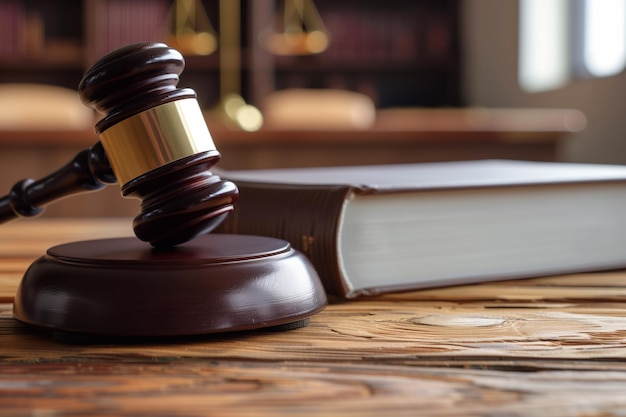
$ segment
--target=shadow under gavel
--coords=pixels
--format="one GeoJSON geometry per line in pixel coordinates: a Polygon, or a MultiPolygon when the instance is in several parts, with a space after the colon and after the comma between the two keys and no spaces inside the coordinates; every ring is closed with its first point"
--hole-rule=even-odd
{"type": "Polygon", "coordinates": [[[30,217],[39,215],[47,204],[64,197],[79,193],[98,190],[110,184],[120,183],[122,196],[141,199],[141,212],[134,218],[133,227],[136,237],[156,247],[175,246],[212,231],[231,212],[238,197],[237,187],[233,183],[223,180],[209,170],[221,159],[205,122],[194,91],[186,88],[176,88],[184,66],[184,59],[179,52],[162,43],[143,43],[125,46],[106,55],[88,69],[79,85],[80,98],[84,103],[105,115],[95,126],[100,141],[90,148],[80,152],[67,164],[55,172],[39,180],[25,179],[15,184],[8,195],[0,199],[0,223],[19,217],[30,217]]]}

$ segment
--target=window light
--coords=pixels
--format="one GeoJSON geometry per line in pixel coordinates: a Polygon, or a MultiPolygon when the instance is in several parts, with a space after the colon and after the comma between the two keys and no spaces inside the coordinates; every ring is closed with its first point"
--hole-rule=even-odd
{"type": "Polygon", "coordinates": [[[534,92],[558,88],[567,82],[569,73],[568,69],[567,8],[568,0],[520,0],[519,82],[523,89],[530,92],[534,92]]]}
{"type": "Polygon", "coordinates": [[[586,70],[593,76],[600,77],[614,75],[622,71],[626,64],[626,0],[585,0],[584,9],[584,61],[586,70]]]}

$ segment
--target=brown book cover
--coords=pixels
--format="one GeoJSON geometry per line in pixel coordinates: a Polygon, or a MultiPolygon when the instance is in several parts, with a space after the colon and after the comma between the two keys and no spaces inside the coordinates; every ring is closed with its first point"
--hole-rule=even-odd
{"type": "Polygon", "coordinates": [[[626,266],[626,222],[623,209],[626,205],[626,166],[492,160],[347,167],[335,167],[219,172],[221,176],[236,183],[240,190],[240,198],[233,213],[219,228],[218,232],[273,236],[284,239],[306,254],[318,271],[328,293],[348,298],[397,291],[458,284],[615,268],[626,266]]]}

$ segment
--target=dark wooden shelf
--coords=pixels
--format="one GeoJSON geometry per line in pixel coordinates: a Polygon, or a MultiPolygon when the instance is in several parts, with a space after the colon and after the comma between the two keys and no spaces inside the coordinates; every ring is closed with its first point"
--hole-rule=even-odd
{"type": "MultiPolygon", "coordinates": [[[[366,77],[368,86],[381,99],[380,106],[422,105],[461,105],[459,78],[458,0],[443,0],[436,2],[425,0],[392,0],[384,4],[372,1],[355,1],[337,2],[322,0],[314,2],[331,35],[331,46],[320,55],[305,57],[274,56],[260,46],[258,35],[270,26],[283,4],[277,0],[243,0],[241,6],[240,33],[241,93],[247,101],[259,105],[265,95],[273,90],[291,87],[327,87],[329,79],[337,75],[354,79],[366,77]]],[[[15,25],[7,33],[0,48],[0,82],[38,82],[69,86],[78,85],[80,72],[113,48],[140,40],[166,41],[165,30],[167,13],[174,0],[130,0],[123,2],[108,0],[31,0],[24,2],[17,0],[6,0],[0,4],[0,26],[15,25]]],[[[196,90],[203,105],[209,106],[219,102],[220,80],[220,50],[210,56],[186,56],[186,69],[181,81],[196,90]]],[[[209,0],[203,0],[209,19],[220,34],[219,5],[209,0]]],[[[345,88],[357,89],[353,84],[345,88]]]]}
{"type": "Polygon", "coordinates": [[[65,59],[52,56],[42,56],[40,57],[13,58],[9,59],[4,58],[0,58],[0,66],[3,71],[17,71],[15,70],[31,72],[45,70],[55,71],[76,70],[84,70],[84,62],[82,57],[78,58],[65,59]]]}
{"type": "Polygon", "coordinates": [[[219,70],[219,56],[216,52],[212,54],[207,56],[202,56],[184,55],[185,63],[185,67],[187,71],[196,71],[200,70],[217,71],[219,70]]]}
{"type": "MultiPolygon", "coordinates": [[[[395,109],[378,111],[375,124],[367,129],[347,129],[325,128],[321,124],[319,129],[285,129],[278,125],[267,125],[257,132],[247,132],[229,128],[211,112],[206,113],[207,124],[218,145],[248,146],[281,145],[296,147],[307,144],[320,144],[336,146],[373,143],[390,145],[402,143],[436,142],[441,144],[490,142],[527,143],[552,142],[556,138],[584,129],[586,122],[585,117],[579,110],[565,109],[513,109],[452,108],[448,109],[395,109]]],[[[92,146],[98,139],[92,129],[82,130],[0,130],[0,145],[23,146],[68,146],[79,145],[92,146]]]]}
{"type": "Polygon", "coordinates": [[[254,169],[310,166],[424,162],[453,160],[490,159],[514,159],[548,161],[557,160],[560,143],[571,133],[583,129],[586,123],[585,116],[577,110],[560,109],[399,109],[379,111],[374,125],[365,130],[326,128],[321,124],[319,129],[285,129],[278,126],[267,125],[255,133],[229,129],[211,114],[207,115],[208,126],[223,157],[220,166],[225,169],[254,169]]]}
{"type": "Polygon", "coordinates": [[[446,59],[427,59],[423,60],[417,59],[410,60],[402,59],[391,59],[384,61],[370,61],[365,58],[357,58],[340,60],[319,56],[308,60],[309,57],[278,57],[276,60],[275,70],[283,72],[318,73],[331,72],[353,72],[372,73],[411,74],[417,71],[423,72],[436,71],[456,71],[456,68],[451,68],[446,59]]]}
{"type": "Polygon", "coordinates": [[[30,148],[34,146],[41,147],[67,147],[80,146],[89,147],[96,143],[98,139],[92,128],[85,130],[0,130],[0,145],[12,147],[26,147],[30,148]]]}

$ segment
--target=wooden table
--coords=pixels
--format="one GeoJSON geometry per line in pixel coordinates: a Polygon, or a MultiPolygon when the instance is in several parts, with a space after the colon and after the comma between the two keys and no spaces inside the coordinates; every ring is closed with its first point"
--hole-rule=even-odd
{"type": "Polygon", "coordinates": [[[59,415],[154,416],[283,416],[305,415],[392,416],[609,416],[626,414],[626,273],[617,271],[502,282],[391,295],[367,300],[343,302],[334,299],[324,311],[312,318],[309,327],[285,332],[268,331],[121,344],[67,345],[54,342],[47,334],[19,324],[11,316],[11,301],[21,276],[31,261],[53,244],[89,238],[131,235],[130,220],[23,220],[0,226],[0,363],[0,416],[55,416],[59,415]]]}

